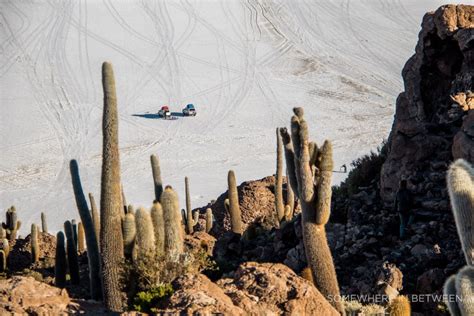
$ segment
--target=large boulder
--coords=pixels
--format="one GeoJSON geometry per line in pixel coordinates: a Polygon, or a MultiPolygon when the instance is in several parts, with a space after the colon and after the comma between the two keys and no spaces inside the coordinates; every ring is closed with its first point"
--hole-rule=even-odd
{"type": "MultiPolygon", "coordinates": [[[[474,147],[473,136],[469,134],[473,129],[473,114],[469,114],[469,118],[463,119],[468,114],[450,97],[473,89],[474,71],[473,35],[474,25],[474,6],[464,5],[444,5],[434,12],[427,13],[424,17],[415,54],[407,62],[402,73],[406,90],[398,96],[394,120],[388,143],[389,147],[388,156],[382,168],[380,194],[385,203],[390,204],[402,178],[408,179],[410,188],[416,192],[418,201],[430,200],[441,201],[446,199],[446,189],[435,189],[444,186],[444,173],[449,162],[454,158],[463,158],[474,163],[474,147]],[[435,169],[439,166],[445,166],[440,169],[435,169]]],[[[447,211],[449,206],[445,203],[437,205],[436,211],[447,211]]]]}
{"type": "Polygon", "coordinates": [[[173,283],[173,287],[175,291],[168,301],[166,308],[161,312],[170,313],[178,313],[190,315],[198,314],[199,315],[212,315],[216,314],[233,315],[245,315],[245,312],[240,308],[234,305],[232,301],[219,286],[212,282],[205,276],[201,274],[194,275],[190,274],[186,274],[177,278],[173,283]]]}
{"type": "Polygon", "coordinates": [[[313,285],[308,281],[300,277],[285,265],[279,264],[248,262],[241,265],[234,274],[233,279],[223,279],[217,282],[237,306],[249,313],[256,315],[340,315],[313,285]]]}
{"type": "Polygon", "coordinates": [[[53,287],[38,281],[31,277],[26,277],[14,276],[14,277],[0,281],[0,315],[9,315],[13,314],[18,315],[56,315],[65,314],[68,304],[71,302],[66,290],[53,287]]]}
{"type": "MultiPolygon", "coordinates": [[[[245,229],[251,224],[255,224],[267,230],[273,227],[278,227],[277,217],[275,207],[274,188],[275,180],[275,176],[269,176],[259,180],[255,180],[243,182],[237,187],[243,227],[245,229]]],[[[198,209],[201,215],[200,225],[202,230],[205,225],[204,217],[205,211],[208,207],[212,209],[215,221],[212,229],[210,233],[214,236],[218,237],[222,236],[225,232],[230,231],[230,216],[226,210],[223,202],[228,198],[228,192],[226,191],[215,200],[208,205],[198,209]]],[[[283,187],[284,197],[286,200],[286,179],[284,176],[284,182],[283,187]]]]}

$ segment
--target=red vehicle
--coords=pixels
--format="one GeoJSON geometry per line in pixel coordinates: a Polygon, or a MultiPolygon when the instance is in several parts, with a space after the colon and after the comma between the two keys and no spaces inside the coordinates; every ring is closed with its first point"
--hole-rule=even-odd
{"type": "Polygon", "coordinates": [[[162,106],[162,107],[158,112],[158,116],[159,116],[165,119],[171,119],[171,113],[168,106],[164,105],[166,106],[162,106]]]}

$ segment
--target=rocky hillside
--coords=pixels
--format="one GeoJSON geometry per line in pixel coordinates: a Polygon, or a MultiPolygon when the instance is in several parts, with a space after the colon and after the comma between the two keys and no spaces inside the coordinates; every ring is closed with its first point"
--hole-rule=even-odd
{"type": "MultiPolygon", "coordinates": [[[[416,192],[418,205],[435,212],[444,213],[449,211],[444,174],[450,161],[456,158],[462,158],[474,162],[474,144],[473,135],[474,123],[472,111],[466,112],[451,96],[471,95],[474,88],[474,57],[473,44],[474,12],[472,6],[454,5],[446,5],[434,12],[426,14],[423,20],[415,53],[407,62],[402,72],[405,89],[397,98],[395,116],[389,139],[388,157],[383,167],[381,177],[381,196],[384,202],[389,203],[393,201],[400,179],[408,179],[410,189],[416,192]]],[[[474,102],[472,98],[463,102],[474,102]]]]}

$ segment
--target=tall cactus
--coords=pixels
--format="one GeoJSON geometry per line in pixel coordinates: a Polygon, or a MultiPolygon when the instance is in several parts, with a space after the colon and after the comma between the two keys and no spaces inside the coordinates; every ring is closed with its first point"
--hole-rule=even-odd
{"type": "Polygon", "coordinates": [[[38,230],[37,225],[33,223],[31,226],[30,243],[31,241],[31,257],[32,263],[36,263],[39,261],[40,253],[39,245],[38,240],[38,230]]]}
{"type": "Polygon", "coordinates": [[[78,257],[76,245],[74,238],[72,223],[69,221],[64,222],[64,228],[66,233],[67,241],[67,246],[66,244],[67,252],[67,256],[70,276],[72,284],[80,284],[80,277],[79,270],[78,257]]]}
{"type": "Polygon", "coordinates": [[[238,193],[237,188],[235,174],[233,170],[228,171],[228,194],[229,206],[228,206],[231,222],[231,228],[234,233],[241,234],[243,233],[243,228],[239,203],[238,193]]]}
{"type": "Polygon", "coordinates": [[[136,244],[138,247],[137,255],[138,253],[138,258],[143,258],[147,256],[153,257],[155,252],[155,238],[153,226],[150,214],[145,208],[141,207],[136,211],[136,244]]]}
{"type": "Polygon", "coordinates": [[[98,209],[96,204],[95,199],[92,193],[89,193],[89,197],[91,208],[91,216],[94,229],[96,235],[96,239],[98,244],[100,243],[100,213],[98,209]]]}
{"type": "Polygon", "coordinates": [[[99,248],[97,237],[98,212],[94,197],[89,192],[89,196],[91,203],[91,213],[89,210],[84,192],[82,186],[77,160],[70,160],[70,171],[73,189],[76,203],[85,233],[89,272],[89,282],[91,298],[95,300],[102,300],[101,270],[99,248]]]}
{"type": "Polygon", "coordinates": [[[189,186],[189,181],[188,177],[185,177],[185,191],[186,211],[186,225],[187,233],[192,235],[194,231],[194,227],[197,223],[198,222],[194,222],[194,220],[192,212],[190,195],[189,186]]]}
{"type": "Polygon", "coordinates": [[[450,196],[451,206],[456,224],[458,234],[461,241],[461,245],[466,259],[467,264],[472,266],[474,263],[474,230],[473,226],[474,220],[474,169],[469,163],[461,159],[457,159],[451,166],[447,174],[448,191],[450,196]]]}
{"type": "Polygon", "coordinates": [[[41,216],[42,230],[43,233],[48,233],[47,222],[46,218],[46,214],[43,212],[41,212],[41,216]]]}
{"type": "Polygon", "coordinates": [[[213,223],[213,215],[212,210],[211,208],[207,208],[206,211],[206,233],[210,233],[211,229],[212,231],[213,223]]]}
{"type": "Polygon", "coordinates": [[[301,203],[302,213],[303,240],[308,264],[311,269],[315,285],[319,290],[341,314],[345,314],[344,308],[340,300],[334,299],[340,295],[333,259],[327,241],[325,227],[330,215],[331,189],[331,181],[333,165],[332,156],[332,147],[330,141],[325,141],[321,149],[316,147],[312,150],[317,151],[317,157],[312,164],[309,148],[308,126],[303,116],[303,108],[294,108],[294,115],[291,120],[291,139],[286,129],[279,129],[285,146],[285,154],[288,162],[294,161],[294,166],[287,165],[289,173],[290,185],[294,185],[297,189],[295,191],[301,203]]]}
{"type": "Polygon", "coordinates": [[[155,198],[156,202],[161,200],[161,195],[163,191],[163,184],[161,176],[161,172],[159,160],[157,156],[153,154],[153,155],[150,156],[152,171],[154,184],[155,198]]]}
{"type": "Polygon", "coordinates": [[[82,223],[83,222],[79,222],[78,227],[78,251],[79,253],[83,253],[85,250],[85,245],[84,241],[85,235],[84,227],[82,223]]]}
{"type": "Polygon", "coordinates": [[[180,208],[179,207],[178,197],[175,191],[171,187],[167,187],[164,191],[161,196],[161,203],[163,210],[164,225],[165,229],[164,247],[166,255],[169,255],[175,258],[184,252],[184,235],[183,228],[181,224],[180,208]]]}
{"type": "Polygon", "coordinates": [[[124,257],[123,240],[121,229],[121,214],[122,214],[119,148],[118,143],[119,139],[118,134],[118,114],[114,75],[112,65],[105,61],[102,66],[102,80],[104,96],[103,126],[103,141],[101,187],[100,209],[101,213],[101,229],[100,244],[102,264],[103,287],[105,307],[112,312],[121,312],[123,309],[123,301],[121,298],[121,283],[120,278],[121,264],[124,257]]]}
{"type": "Polygon", "coordinates": [[[133,250],[135,242],[136,234],[136,230],[135,215],[132,213],[127,213],[124,217],[122,221],[122,230],[124,246],[124,253],[126,258],[132,258],[133,250]]]}
{"type": "Polygon", "coordinates": [[[67,262],[65,246],[65,238],[63,232],[59,231],[56,236],[56,242],[55,265],[55,286],[60,288],[64,288],[66,284],[67,262]]]}
{"type": "Polygon", "coordinates": [[[447,178],[448,190],[457,230],[466,261],[467,265],[460,269],[458,273],[447,280],[444,286],[444,293],[446,298],[461,297],[459,301],[448,300],[446,303],[452,315],[474,315],[474,265],[473,229],[474,191],[474,168],[467,162],[461,159],[457,159],[450,167],[447,174],[447,178]]]}
{"type": "Polygon", "coordinates": [[[153,225],[153,228],[155,236],[155,249],[156,253],[160,256],[164,254],[165,231],[165,228],[163,214],[163,208],[159,202],[154,202],[151,211],[151,217],[153,225]]]}
{"type": "Polygon", "coordinates": [[[284,219],[285,212],[284,208],[283,195],[283,161],[282,157],[283,155],[283,151],[281,138],[278,127],[276,131],[277,143],[276,149],[277,153],[276,166],[275,185],[274,189],[275,203],[275,207],[277,214],[278,222],[281,223],[284,219]]]}

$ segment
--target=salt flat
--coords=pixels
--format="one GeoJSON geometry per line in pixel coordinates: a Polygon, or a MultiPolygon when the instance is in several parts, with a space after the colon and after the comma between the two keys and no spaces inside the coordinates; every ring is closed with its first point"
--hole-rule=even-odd
{"type": "MultiPolygon", "coordinates": [[[[388,135],[392,122],[396,97],[403,88],[401,69],[414,50],[423,15],[444,3],[436,0],[281,1],[112,1],[14,1],[0,0],[1,49],[0,80],[1,91],[0,148],[0,207],[4,209],[16,204],[25,234],[32,222],[39,222],[41,210],[47,213],[50,230],[59,230],[66,219],[78,218],[68,169],[70,158],[78,160],[85,190],[99,196],[102,140],[101,131],[102,100],[101,63],[106,60],[114,64],[120,115],[120,135],[122,179],[127,202],[148,207],[153,199],[153,187],[149,156],[154,153],[160,157],[164,181],[177,189],[183,202],[185,175],[190,178],[193,207],[202,206],[226,190],[226,174],[229,169],[235,170],[239,182],[271,175],[275,169],[275,127],[288,125],[293,106],[304,106],[313,138],[320,143],[325,138],[333,140],[336,166],[346,164],[377,146],[388,135]],[[178,113],[188,103],[195,103],[198,113],[194,118],[183,117],[170,121],[147,118],[165,104],[178,113]]],[[[334,183],[339,182],[345,175],[335,174],[334,183]]]]}

